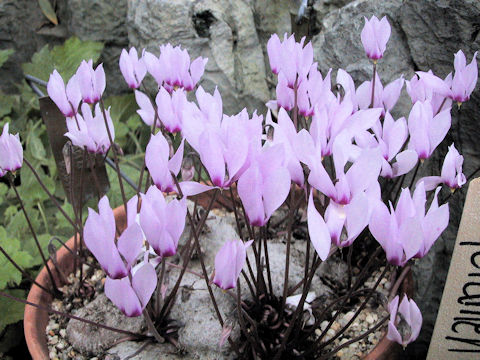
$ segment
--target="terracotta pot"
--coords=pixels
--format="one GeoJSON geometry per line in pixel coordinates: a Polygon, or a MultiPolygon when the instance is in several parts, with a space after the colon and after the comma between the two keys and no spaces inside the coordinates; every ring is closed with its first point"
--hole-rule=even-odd
{"type": "MultiPolygon", "coordinates": [[[[49,353],[45,331],[49,321],[49,316],[48,312],[26,304],[24,315],[24,331],[27,345],[33,360],[49,360],[49,353]]],[[[363,359],[368,360],[391,360],[396,358],[395,355],[400,353],[402,349],[399,345],[389,340],[384,336],[374,349],[363,359]]],[[[62,246],[57,252],[56,258],[58,266],[64,274],[69,274],[73,271],[74,259],[71,253],[62,246]]],[[[38,304],[49,306],[53,300],[51,295],[47,293],[35,285],[33,285],[28,295],[27,301],[38,304]]],[[[117,225],[119,231],[123,231],[126,226],[126,221],[123,205],[114,210],[114,214],[117,225]]],[[[37,276],[36,281],[45,287],[50,288],[51,284],[46,268],[44,267],[37,276]]],[[[402,291],[412,297],[413,291],[413,280],[410,272],[402,285],[402,291]]],[[[60,286],[64,285],[60,277],[54,270],[53,264],[49,261],[49,264],[56,281],[60,286]]],[[[73,250],[74,244],[74,236],[67,241],[66,245],[73,250]]],[[[201,199],[201,203],[208,202],[209,198],[201,199]]]]}
{"type": "MultiPolygon", "coordinates": [[[[33,360],[49,360],[49,355],[45,331],[49,321],[49,316],[48,312],[26,304],[24,315],[24,332],[28,348],[33,360]]],[[[56,256],[59,269],[65,274],[72,274],[74,263],[74,257],[63,245],[57,252],[56,256]]],[[[53,300],[51,295],[47,293],[35,285],[33,285],[28,295],[27,301],[38,304],[49,306],[53,300]]],[[[114,214],[117,226],[119,231],[123,231],[126,226],[125,212],[122,205],[114,210],[114,214]]],[[[47,288],[51,288],[51,283],[45,266],[37,276],[36,281],[47,288]]],[[[48,264],[54,276],[56,283],[61,286],[65,285],[61,278],[55,270],[53,265],[50,260],[48,264]]],[[[73,250],[75,241],[74,236],[67,241],[66,246],[73,250]]]]}

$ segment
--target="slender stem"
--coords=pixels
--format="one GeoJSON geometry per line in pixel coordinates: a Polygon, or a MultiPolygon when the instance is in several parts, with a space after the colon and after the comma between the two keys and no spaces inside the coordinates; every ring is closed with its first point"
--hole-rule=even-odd
{"type": "MultiPolygon", "coordinates": [[[[280,347],[278,351],[275,355],[274,360],[279,360],[285,348],[287,342],[296,322],[298,315],[303,312],[303,305],[307,295],[307,292],[303,292],[299,303],[295,311],[291,321],[285,333],[280,347]]],[[[310,272],[306,288],[310,288],[311,283],[315,272],[319,265],[322,262],[318,259],[311,269],[310,272]]]]}
{"type": "Polygon", "coordinates": [[[40,288],[54,297],[56,297],[56,294],[50,290],[46,288],[40,284],[27,273],[29,272],[26,271],[17,264],[1,246],[0,247],[0,251],[15,268],[22,273],[22,275],[34,284],[40,288]]]}
{"type": "Polygon", "coordinates": [[[79,317],[63,312],[55,310],[48,306],[41,305],[30,302],[8,294],[0,290],[0,296],[2,296],[24,304],[32,306],[42,310],[72,319],[76,320],[95,326],[119,333],[128,335],[133,336],[138,339],[145,339],[146,337],[145,335],[139,334],[124,330],[115,328],[99,323],[79,317]]]}
{"type": "Polygon", "coordinates": [[[418,171],[420,167],[423,162],[421,161],[420,160],[417,164],[412,177],[410,184],[408,188],[411,189],[413,184],[414,184],[418,171]]]}
{"type": "Polygon", "coordinates": [[[349,246],[347,257],[348,271],[347,290],[349,290],[351,286],[352,278],[352,262],[351,264],[353,249],[353,244],[349,246]]]}
{"type": "Polygon", "coordinates": [[[364,333],[338,346],[326,354],[322,355],[318,360],[328,359],[335,354],[340,350],[348,346],[365,338],[370,334],[377,330],[379,328],[388,320],[390,315],[387,315],[379,321],[375,326],[364,333]]]}
{"type": "Polygon", "coordinates": [[[104,103],[102,98],[100,98],[100,105],[102,112],[104,120],[105,125],[109,139],[110,143],[110,148],[112,148],[112,152],[114,157],[115,166],[117,173],[118,180],[124,206],[126,216],[128,215],[127,208],[127,202],[125,193],[123,183],[122,177],[120,172],[119,161],[117,153],[111,132],[109,127],[108,124],[106,113],[104,103]]]}
{"type": "Polygon", "coordinates": [[[33,237],[38,250],[42,259],[44,265],[47,271],[55,292],[57,289],[57,285],[49,266],[46,258],[40,244],[35,231],[28,215],[24,206],[23,202],[11,176],[7,176],[7,177],[12,188],[13,188],[19,203],[28,225],[33,237]]]}
{"type": "MultiPolygon", "coordinates": [[[[231,186],[229,190],[235,218],[238,232],[241,239],[244,241],[243,233],[238,214],[237,210],[236,203],[233,193],[232,187],[231,186]]],[[[256,283],[256,281],[253,272],[248,256],[246,258],[247,265],[251,278],[254,283],[256,283]]],[[[251,285],[246,275],[242,269],[242,271],[249,287],[251,287],[251,285]]],[[[252,291],[252,295],[253,297],[253,293],[252,291]]],[[[257,286],[256,284],[254,285],[257,286]]]]}
{"type": "Polygon", "coordinates": [[[160,344],[164,342],[164,338],[159,334],[146,308],[143,311],[143,314],[150,332],[151,332],[154,337],[159,344],[160,342],[160,344]]]}
{"type": "Polygon", "coordinates": [[[401,273],[392,287],[390,291],[389,297],[389,301],[390,301],[395,297],[398,290],[403,281],[410,271],[411,269],[411,265],[406,265],[408,266],[405,266],[401,273]]]}
{"type": "Polygon", "coordinates": [[[161,263],[161,269],[160,274],[158,280],[158,284],[157,295],[155,305],[155,315],[158,316],[160,311],[160,299],[162,291],[163,281],[166,263],[165,258],[162,258],[161,263]]]}
{"type": "Polygon", "coordinates": [[[268,249],[267,240],[266,228],[265,226],[261,228],[261,232],[263,233],[263,240],[265,256],[266,265],[268,282],[269,290],[271,296],[274,296],[272,282],[270,266],[268,249]]]}
{"type": "MultiPolygon", "coordinates": [[[[205,282],[215,311],[220,324],[223,329],[224,321],[219,309],[214,295],[211,287],[209,278],[206,269],[201,250],[198,233],[194,231],[194,239],[197,252],[200,262],[205,282]]],[[[183,193],[176,177],[172,172],[171,175],[177,188],[179,196],[183,198],[183,193]]],[[[191,228],[195,227],[193,219],[188,208],[187,209],[187,218],[190,224],[191,228]]],[[[228,340],[230,344],[234,349],[239,356],[238,350],[236,346],[230,338],[228,340]]],[[[215,192],[219,193],[219,189],[215,189],[215,192]]],[[[214,199],[214,196],[211,198],[214,199]]]]}
{"type": "Polygon", "coordinates": [[[79,231],[79,230],[76,224],[71,218],[64,210],[58,202],[57,200],[46,187],[45,185],[32,165],[28,160],[24,158],[24,162],[30,169],[34,175],[40,185],[45,192],[56,206],[65,218],[73,227],[75,231],[79,231]]]}
{"type": "Polygon", "coordinates": [[[290,266],[290,251],[291,241],[293,222],[294,216],[293,216],[295,200],[295,185],[292,185],[290,193],[290,200],[291,206],[289,210],[290,215],[288,225],[288,231],[286,249],[285,272],[284,280],[283,295],[281,305],[281,311],[280,316],[284,317],[283,316],[288,289],[289,268],[290,266]]]}
{"type": "MultiPolygon", "coordinates": [[[[353,317],[349,320],[345,326],[331,338],[323,344],[324,347],[329,345],[345,332],[348,327],[352,324],[362,311],[365,307],[386,273],[389,268],[388,262],[385,266],[383,271],[379,277],[374,285],[366,295],[364,300],[360,306],[356,311],[353,317]]],[[[328,330],[326,328],[319,338],[317,344],[318,344],[325,335],[328,330]]],[[[339,315],[340,310],[337,311],[334,317],[335,318],[339,315]]]]}
{"type": "Polygon", "coordinates": [[[245,324],[242,312],[241,295],[241,287],[240,282],[237,278],[237,310],[239,322],[242,331],[245,335],[253,348],[257,347],[256,346],[256,341],[252,338],[250,333],[245,324]]]}
{"type": "MultiPolygon", "coordinates": [[[[175,285],[165,301],[159,316],[160,318],[166,314],[167,315],[169,310],[173,304],[173,299],[179,287],[184,274],[185,273],[192,254],[194,248],[191,244],[193,237],[191,237],[187,245],[187,250],[182,269],[175,285]]],[[[215,201],[217,192],[219,191],[215,191],[211,199],[206,211],[203,216],[197,228],[191,226],[191,231],[194,235],[195,233],[200,234],[202,229],[215,201]]]]}
{"type": "Polygon", "coordinates": [[[378,61],[374,60],[373,64],[373,68],[372,85],[371,100],[370,107],[373,108],[374,106],[374,100],[375,90],[376,66],[377,62],[378,61]]]}

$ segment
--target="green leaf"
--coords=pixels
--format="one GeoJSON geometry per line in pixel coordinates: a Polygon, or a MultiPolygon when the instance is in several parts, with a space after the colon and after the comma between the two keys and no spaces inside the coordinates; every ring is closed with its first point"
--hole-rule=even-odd
{"type": "Polygon", "coordinates": [[[82,41],[76,37],[71,37],[62,46],[55,46],[51,51],[47,44],[38,52],[33,55],[31,62],[22,65],[24,73],[32,75],[46,81],[55,68],[62,76],[66,82],[76,71],[82,60],[87,60],[92,59],[95,63],[99,58],[103,47],[103,43],[92,41],[82,41]]]}
{"type": "Polygon", "coordinates": [[[14,52],[14,50],[12,49],[6,49],[4,50],[0,50],[0,67],[8,60],[9,56],[13,54],[14,52]]]}
{"type": "MultiPolygon", "coordinates": [[[[21,250],[19,240],[7,236],[7,231],[0,225],[0,245],[9,256],[21,267],[25,269],[32,265],[32,257],[26,252],[21,250]]],[[[5,287],[9,284],[19,284],[22,278],[21,273],[15,267],[3,254],[0,254],[0,270],[0,289],[5,287]]],[[[4,315],[1,311],[0,314],[4,315]]]]}
{"type": "MultiPolygon", "coordinates": [[[[112,208],[118,207],[123,203],[117,174],[115,170],[108,166],[107,167],[107,172],[111,187],[108,193],[108,195],[112,208]]],[[[139,171],[133,167],[124,162],[120,162],[120,168],[134,183],[138,182],[139,175],[139,171]]],[[[136,193],[130,185],[122,178],[125,192],[127,200],[131,198],[136,193]]]]}
{"type": "Polygon", "coordinates": [[[39,5],[43,14],[47,17],[48,21],[49,19],[53,24],[58,25],[58,20],[55,12],[49,0],[38,0],[39,5]]]}
{"type": "MultiPolygon", "coordinates": [[[[8,325],[15,323],[23,319],[25,305],[24,304],[8,298],[0,296],[0,314],[3,314],[0,317],[0,333],[8,325]]],[[[4,290],[2,291],[12,296],[23,299],[25,298],[25,291],[16,289],[18,290],[4,290]]]]}
{"type": "MultiPolygon", "coordinates": [[[[32,257],[32,261],[29,267],[32,267],[44,264],[35,242],[33,236],[30,235],[23,240],[21,244],[22,250],[28,253],[32,257]]],[[[42,235],[37,235],[37,237],[45,257],[47,259],[49,258],[48,245],[52,236],[48,234],[40,234],[42,235]]],[[[57,248],[59,244],[57,241],[53,243],[57,248]]]]}
{"type": "Polygon", "coordinates": [[[6,95],[1,92],[0,93],[0,118],[2,118],[10,114],[14,105],[16,101],[16,96],[6,95]]]}

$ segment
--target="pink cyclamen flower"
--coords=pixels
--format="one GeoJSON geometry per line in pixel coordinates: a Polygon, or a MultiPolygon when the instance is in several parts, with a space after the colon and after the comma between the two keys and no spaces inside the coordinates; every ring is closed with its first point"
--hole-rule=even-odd
{"type": "Polygon", "coordinates": [[[285,154],[282,143],[271,147],[265,148],[253,158],[249,167],[240,177],[238,181],[238,193],[246,211],[248,219],[251,225],[256,226],[261,226],[265,225],[275,210],[282,205],[289,193],[291,181],[289,171],[283,166],[285,154]]]}
{"type": "Polygon", "coordinates": [[[285,76],[288,86],[293,89],[296,82],[298,86],[301,81],[305,80],[313,62],[313,48],[311,42],[308,43],[304,46],[305,37],[304,36],[298,44],[295,40],[294,34],[287,38],[286,32],[284,35],[284,40],[281,42],[277,34],[273,34],[270,38],[267,44],[267,49],[272,72],[278,75],[281,72],[285,76]]]}
{"type": "Polygon", "coordinates": [[[110,206],[108,198],[105,195],[98,203],[99,213],[90,208],[88,210],[89,214],[84,227],[84,240],[87,247],[95,257],[109,277],[113,279],[120,279],[126,277],[130,268],[134,263],[141,250],[143,242],[143,235],[140,226],[135,222],[130,222],[127,228],[118,239],[117,243],[115,243],[115,220],[113,212],[110,206]]]}
{"type": "Polygon", "coordinates": [[[235,287],[238,278],[246,260],[246,250],[254,240],[251,240],[245,243],[239,239],[228,241],[224,244],[215,257],[215,274],[213,282],[215,284],[222,289],[227,290],[235,287]]]}
{"type": "Polygon", "coordinates": [[[13,172],[21,168],[23,161],[23,150],[18,133],[14,135],[9,133],[9,123],[5,123],[2,134],[0,137],[0,177],[2,177],[8,172],[13,172]]]}
{"type": "Polygon", "coordinates": [[[158,57],[146,51],[143,56],[148,72],[154,77],[157,82],[158,86],[164,86],[169,92],[173,91],[176,87],[181,87],[188,91],[193,90],[203,74],[208,60],[201,57],[196,58],[194,61],[190,62],[190,57],[187,51],[179,46],[174,47],[170,43],[160,46],[160,56],[158,57]]]}
{"type": "Polygon", "coordinates": [[[107,276],[105,283],[105,294],[126,316],[131,317],[140,316],[143,310],[147,305],[157,285],[157,276],[154,266],[147,262],[133,272],[131,281],[128,277],[126,277],[119,279],[113,279],[107,276]]]}
{"type": "Polygon", "coordinates": [[[160,131],[157,135],[152,135],[146,149],[145,158],[146,167],[147,167],[155,185],[163,192],[171,192],[177,190],[172,177],[172,173],[176,176],[180,172],[184,150],[184,142],[183,139],[176,153],[169,159],[170,151],[170,147],[167,141],[160,131]]]}
{"type": "Polygon", "coordinates": [[[420,160],[429,158],[437,146],[442,142],[450,128],[451,124],[451,120],[450,107],[444,110],[434,116],[431,102],[428,100],[424,102],[417,101],[413,106],[408,117],[408,126],[410,134],[410,140],[408,148],[416,151],[420,160]]]}
{"type": "Polygon", "coordinates": [[[163,87],[160,87],[159,91],[156,97],[156,103],[158,111],[158,115],[160,120],[163,124],[168,132],[174,133],[182,131],[182,114],[184,106],[187,101],[186,95],[185,91],[181,88],[172,91],[170,95],[163,87]]]}
{"type": "Polygon", "coordinates": [[[222,100],[217,88],[213,95],[206,93],[201,86],[196,92],[198,107],[193,103],[186,103],[182,114],[183,122],[182,132],[186,140],[198,153],[203,164],[209,175],[212,182],[215,186],[225,188],[238,179],[246,168],[253,149],[252,142],[261,147],[262,117],[253,113],[251,120],[245,110],[234,116],[223,116],[222,100]]]}
{"type": "Polygon", "coordinates": [[[404,347],[408,344],[416,340],[420,332],[422,324],[422,316],[420,311],[413,299],[408,300],[407,296],[405,294],[399,306],[399,297],[398,295],[389,303],[388,307],[390,315],[390,320],[388,324],[388,328],[387,337],[388,339],[396,342],[404,347]]]}
{"type": "Polygon", "coordinates": [[[164,257],[173,256],[176,252],[179,239],[185,227],[185,219],[187,211],[186,197],[181,200],[172,200],[167,205],[163,193],[155,186],[151,186],[146,194],[142,194],[142,204],[140,212],[140,224],[145,235],[146,239],[157,255],[164,257]]]}
{"type": "Polygon", "coordinates": [[[76,75],[72,76],[68,82],[66,88],[63,79],[56,69],[54,70],[49,79],[47,86],[47,92],[49,96],[65,117],[72,117],[77,113],[78,107],[82,98],[78,82],[78,79],[76,75]]]}
{"type": "MultiPolygon", "coordinates": [[[[107,152],[111,145],[107,130],[101,109],[99,104],[96,104],[95,111],[95,116],[93,116],[90,106],[84,102],[81,106],[83,117],[79,114],[74,117],[67,118],[67,127],[68,131],[65,135],[72,141],[73,145],[83,148],[85,146],[90,153],[97,153],[104,154],[107,152]]],[[[104,111],[107,118],[107,122],[113,141],[115,137],[113,122],[110,115],[110,107],[104,111]]]]}
{"type": "Polygon", "coordinates": [[[370,59],[375,60],[381,59],[386,48],[386,45],[389,39],[391,32],[391,28],[389,22],[385,16],[379,21],[377,17],[373,16],[369,21],[366,17],[365,20],[365,24],[362,30],[361,35],[361,40],[366,54],[370,59]]]}
{"type": "Polygon", "coordinates": [[[133,46],[128,52],[124,48],[122,51],[120,56],[119,65],[122,74],[129,87],[132,88],[137,89],[140,85],[147,71],[146,67],[142,58],[139,59],[137,51],[133,46]]]}
{"type": "Polygon", "coordinates": [[[466,59],[464,54],[460,49],[455,55],[454,63],[455,73],[452,80],[452,99],[460,103],[468,101],[470,96],[474,89],[476,85],[478,77],[478,71],[477,64],[476,60],[477,52],[474,53],[472,60],[470,64],[466,65],[466,59]]]}
{"type": "Polygon", "coordinates": [[[425,190],[429,191],[435,189],[439,184],[443,183],[450,187],[450,189],[454,190],[459,188],[465,184],[467,180],[465,176],[462,171],[462,167],[464,159],[462,155],[460,155],[458,151],[453,144],[448,148],[448,151],[445,157],[441,172],[441,176],[431,176],[422,178],[420,181],[423,181],[425,185],[425,190]]]}
{"type": "Polygon", "coordinates": [[[369,225],[370,230],[372,234],[385,251],[387,259],[391,264],[398,266],[403,266],[412,258],[420,258],[426,255],[431,247],[448,225],[449,217],[448,203],[438,207],[437,195],[440,188],[436,190],[431,206],[425,215],[425,208],[426,198],[425,189],[422,181],[417,186],[412,197],[408,188],[403,189],[395,210],[390,202],[390,212],[384,203],[379,201],[373,210],[369,225]]]}
{"type": "Polygon", "coordinates": [[[428,99],[430,101],[435,115],[438,114],[440,111],[451,107],[452,101],[449,97],[451,93],[450,89],[451,85],[452,77],[451,73],[443,80],[435,76],[431,70],[427,72],[418,72],[412,77],[410,81],[406,81],[406,88],[407,92],[410,97],[413,104],[419,101],[424,102],[428,99]]]}
{"type": "Polygon", "coordinates": [[[103,68],[103,64],[98,65],[94,71],[93,66],[93,60],[90,59],[87,63],[84,59],[78,69],[76,75],[82,97],[83,101],[89,104],[93,104],[99,101],[104,91],[106,86],[105,73],[103,68]]]}

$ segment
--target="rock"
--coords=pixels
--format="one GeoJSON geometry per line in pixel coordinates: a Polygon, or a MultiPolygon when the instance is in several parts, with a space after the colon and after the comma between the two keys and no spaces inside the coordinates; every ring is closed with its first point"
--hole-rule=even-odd
{"type": "Polygon", "coordinates": [[[143,344],[138,342],[126,341],[114,346],[108,350],[108,354],[105,358],[105,360],[122,359],[126,358],[131,355],[137,353],[134,359],[139,360],[164,359],[167,360],[176,360],[185,359],[186,357],[177,353],[177,351],[173,345],[166,343],[160,346],[157,344],[150,344],[139,351],[143,344]]]}
{"type": "Polygon", "coordinates": [[[104,65],[107,81],[107,91],[110,93],[118,93],[127,90],[128,88],[120,72],[118,64],[119,58],[122,48],[128,48],[128,36],[126,23],[127,9],[127,0],[108,1],[100,0],[68,0],[68,10],[70,18],[68,24],[69,32],[77,36],[83,40],[91,40],[103,42],[105,46],[102,52],[100,60],[104,65]]]}
{"type": "Polygon", "coordinates": [[[199,2],[192,0],[181,0],[174,2],[162,0],[135,0],[129,2],[127,18],[130,44],[138,48],[145,48],[158,55],[159,51],[158,46],[169,42],[175,45],[179,45],[188,50],[192,59],[200,56],[209,58],[201,84],[210,93],[217,85],[222,96],[225,114],[234,114],[246,107],[251,112],[257,108],[261,114],[265,108],[264,104],[270,97],[265,76],[265,65],[262,49],[259,43],[252,10],[246,1],[223,0],[219,1],[208,0],[199,2]]]}
{"type": "Polygon", "coordinates": [[[0,68],[0,76],[2,80],[0,84],[0,89],[6,93],[13,93],[18,92],[18,85],[20,85],[23,79],[23,72],[21,68],[21,64],[29,61],[32,55],[42,47],[48,43],[54,45],[63,43],[67,36],[66,28],[64,24],[66,19],[64,1],[57,1],[58,6],[57,13],[60,23],[58,26],[54,26],[42,13],[37,1],[23,0],[5,0],[0,2],[0,49],[14,49],[15,53],[10,56],[8,61],[0,68]]]}
{"type": "MultiPolygon", "coordinates": [[[[96,355],[109,348],[117,341],[126,335],[101,328],[76,320],[71,319],[68,323],[67,328],[67,338],[69,342],[74,348],[82,353],[96,355]]],[[[136,333],[140,333],[144,327],[144,321],[143,317],[128,318],[123,315],[104,294],[100,294],[90,303],[86,306],[74,312],[74,315],[112,327],[136,333]]]]}
{"type": "MultiPolygon", "coordinates": [[[[409,49],[404,39],[403,31],[396,18],[403,1],[399,0],[356,0],[339,9],[328,14],[322,21],[322,30],[312,41],[314,48],[314,56],[322,74],[326,74],[331,67],[334,71],[332,79],[335,84],[336,69],[341,68],[347,71],[356,82],[357,86],[367,80],[371,80],[372,74],[372,63],[366,56],[360,38],[360,34],[365,22],[364,17],[370,18],[373,14],[379,17],[387,16],[392,29],[391,35],[384,56],[377,65],[377,71],[384,86],[402,75],[409,80],[413,75],[414,65],[411,60],[409,49]]],[[[393,113],[399,116],[407,116],[411,106],[411,102],[404,91],[393,113]]]]}

